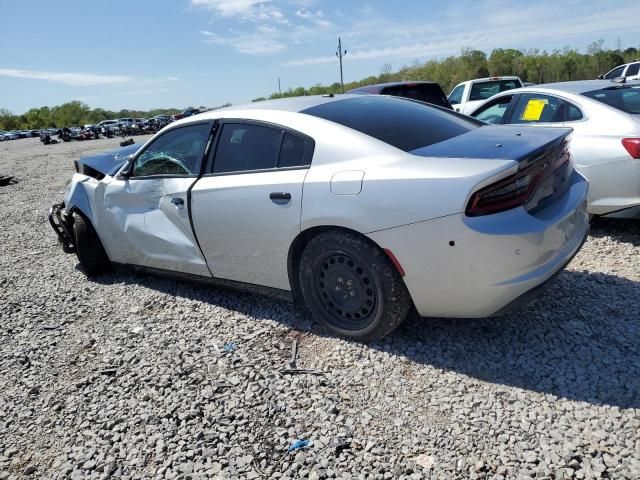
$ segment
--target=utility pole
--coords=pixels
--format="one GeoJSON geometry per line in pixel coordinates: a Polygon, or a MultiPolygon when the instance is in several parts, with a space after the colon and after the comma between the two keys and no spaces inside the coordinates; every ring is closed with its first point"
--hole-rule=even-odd
{"type": "Polygon", "coordinates": [[[347,55],[347,50],[342,50],[341,38],[339,36],[338,43],[338,49],[337,47],[336,55],[339,59],[340,70],[340,74],[341,92],[344,93],[343,72],[343,68],[342,61],[343,57],[347,55]]]}
{"type": "Polygon", "coordinates": [[[278,79],[278,89],[280,98],[282,96],[281,87],[281,80],[279,76],[278,79]]]}

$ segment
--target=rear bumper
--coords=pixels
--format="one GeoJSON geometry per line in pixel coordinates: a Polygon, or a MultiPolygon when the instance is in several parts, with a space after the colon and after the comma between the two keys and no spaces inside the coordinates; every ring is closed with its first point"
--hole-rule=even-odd
{"type": "Polygon", "coordinates": [[[65,209],[65,202],[60,202],[62,203],[55,204],[50,208],[48,217],[51,225],[58,237],[59,242],[62,244],[63,251],[66,253],[75,253],[76,249],[73,239],[73,229],[71,220],[65,209]]]}
{"type": "Polygon", "coordinates": [[[460,214],[373,233],[369,235],[380,246],[391,250],[406,272],[404,280],[420,315],[428,317],[475,318],[492,316],[531,300],[540,291],[539,287],[564,268],[582,246],[589,229],[586,201],[588,182],[574,171],[569,189],[562,197],[540,213],[532,215],[520,208],[492,215],[471,218],[460,214]]]}

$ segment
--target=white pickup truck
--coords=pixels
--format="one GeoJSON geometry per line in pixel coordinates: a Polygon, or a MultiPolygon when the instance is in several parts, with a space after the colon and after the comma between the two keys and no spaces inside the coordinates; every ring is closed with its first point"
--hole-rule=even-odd
{"type": "Polygon", "coordinates": [[[519,77],[515,76],[504,76],[502,77],[491,77],[471,80],[458,84],[449,94],[448,99],[455,111],[468,115],[472,112],[481,104],[489,98],[496,94],[504,91],[523,87],[523,83],[519,77]]]}

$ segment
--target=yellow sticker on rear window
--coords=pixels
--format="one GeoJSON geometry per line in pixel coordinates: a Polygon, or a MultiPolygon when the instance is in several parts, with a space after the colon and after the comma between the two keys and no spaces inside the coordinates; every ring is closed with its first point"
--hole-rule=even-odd
{"type": "Polygon", "coordinates": [[[528,121],[539,121],[541,117],[544,108],[548,103],[548,99],[538,99],[533,98],[529,99],[521,117],[521,120],[528,121]]]}

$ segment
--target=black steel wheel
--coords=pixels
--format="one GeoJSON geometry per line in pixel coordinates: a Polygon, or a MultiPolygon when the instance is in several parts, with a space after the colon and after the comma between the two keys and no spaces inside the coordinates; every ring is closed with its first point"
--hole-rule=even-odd
{"type": "Polygon", "coordinates": [[[395,329],[404,320],[412,303],[408,292],[398,272],[387,256],[380,248],[364,237],[351,232],[339,231],[326,231],[313,238],[306,246],[300,259],[299,280],[302,295],[307,305],[315,317],[328,328],[340,335],[364,341],[372,341],[385,336],[395,329]]]}

